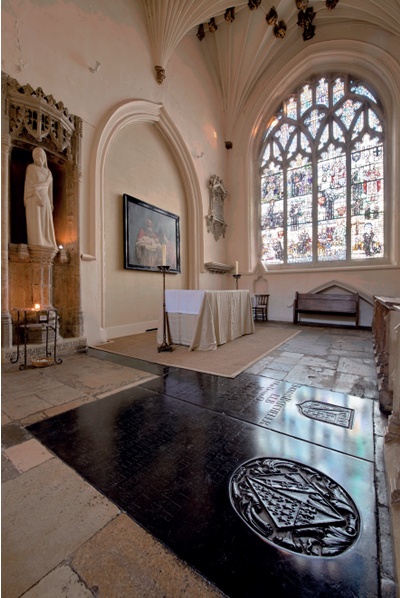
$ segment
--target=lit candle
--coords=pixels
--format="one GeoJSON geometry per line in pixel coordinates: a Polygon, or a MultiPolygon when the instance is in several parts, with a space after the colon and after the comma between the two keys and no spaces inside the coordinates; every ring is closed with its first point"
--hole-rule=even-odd
{"type": "Polygon", "coordinates": [[[235,274],[238,275],[239,273],[239,264],[237,260],[235,263],[235,274]]]}
{"type": "Polygon", "coordinates": [[[40,304],[36,303],[34,306],[34,308],[37,312],[38,311],[40,310],[40,304]]]}
{"type": "Polygon", "coordinates": [[[164,266],[168,265],[166,263],[166,246],[164,243],[162,246],[162,265],[164,266]]]}

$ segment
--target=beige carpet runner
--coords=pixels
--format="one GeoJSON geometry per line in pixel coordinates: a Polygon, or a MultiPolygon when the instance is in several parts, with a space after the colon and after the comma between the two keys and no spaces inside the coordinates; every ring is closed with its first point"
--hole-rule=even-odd
{"type": "Polygon", "coordinates": [[[117,338],[95,347],[100,350],[144,360],[149,362],[233,378],[256,362],[300,332],[290,328],[280,327],[267,324],[256,324],[256,333],[244,336],[220,346],[215,351],[189,351],[187,346],[173,345],[173,351],[158,353],[157,349],[156,330],[140,334],[117,338]]]}

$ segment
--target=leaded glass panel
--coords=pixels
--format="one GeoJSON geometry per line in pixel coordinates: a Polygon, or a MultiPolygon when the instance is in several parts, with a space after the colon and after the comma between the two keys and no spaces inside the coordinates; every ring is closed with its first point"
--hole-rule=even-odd
{"type": "Polygon", "coordinates": [[[336,142],[344,142],[345,139],[343,130],[342,129],[336,121],[335,119],[332,123],[333,136],[336,142]]]}
{"type": "Polygon", "coordinates": [[[384,195],[383,166],[383,149],[382,144],[372,144],[370,136],[365,134],[363,141],[356,144],[356,150],[351,154],[352,168],[351,205],[352,259],[362,259],[374,257],[382,257],[384,253],[384,195]]]}
{"type": "Polygon", "coordinates": [[[317,250],[318,260],[323,261],[345,260],[347,256],[346,251],[346,237],[347,185],[346,158],[344,154],[337,156],[338,151],[331,145],[318,164],[318,192],[317,207],[318,233],[317,250]]]}
{"type": "Polygon", "coordinates": [[[362,130],[364,126],[364,114],[365,113],[361,112],[356,121],[353,128],[353,138],[358,136],[358,135],[362,130]]]}
{"type": "Polygon", "coordinates": [[[321,122],[324,118],[325,114],[318,110],[312,110],[309,117],[305,118],[304,122],[313,138],[315,138],[320,126],[321,122]]]}
{"type": "Polygon", "coordinates": [[[368,112],[368,123],[371,128],[378,132],[382,132],[382,128],[380,122],[380,121],[376,114],[373,110],[369,109],[368,112]]]}
{"type": "Polygon", "coordinates": [[[316,103],[319,104],[325,105],[327,107],[329,106],[328,83],[326,79],[323,78],[317,83],[316,88],[316,103]]]}
{"type": "Polygon", "coordinates": [[[348,130],[354,118],[356,112],[361,106],[361,102],[355,102],[351,99],[347,99],[337,111],[336,113],[340,118],[345,125],[348,130]]]}
{"type": "Polygon", "coordinates": [[[300,96],[300,112],[302,116],[306,110],[311,107],[312,103],[312,88],[308,85],[306,85],[302,90],[300,96]]]}
{"type": "Polygon", "coordinates": [[[287,158],[290,159],[298,150],[298,146],[297,148],[298,142],[298,137],[299,136],[295,135],[292,140],[288,149],[287,154],[287,158]]]}
{"type": "Polygon", "coordinates": [[[288,231],[288,242],[287,255],[288,263],[304,263],[312,261],[312,223],[308,224],[304,224],[294,229],[290,228],[288,231]]]}
{"type": "Polygon", "coordinates": [[[287,144],[291,134],[295,129],[295,127],[294,126],[290,126],[286,123],[284,123],[276,133],[276,136],[280,141],[283,147],[285,148],[287,144]]]}
{"type": "Polygon", "coordinates": [[[351,91],[356,94],[367,97],[376,103],[376,99],[375,98],[371,93],[364,85],[360,84],[352,84],[351,87],[351,91]]]}
{"type": "Polygon", "coordinates": [[[337,103],[344,95],[344,80],[340,79],[336,79],[333,86],[333,96],[332,101],[333,99],[333,105],[337,103]]]}
{"type": "Polygon", "coordinates": [[[300,138],[300,145],[303,151],[308,152],[306,153],[311,153],[311,148],[310,143],[308,139],[304,133],[301,133],[300,138]]]}
{"type": "Polygon", "coordinates": [[[281,158],[281,152],[279,146],[275,141],[273,144],[273,154],[274,158],[280,160],[281,158]]]}
{"type": "Polygon", "coordinates": [[[262,159],[263,166],[266,162],[268,162],[269,158],[270,158],[271,152],[270,144],[268,142],[268,144],[265,149],[262,159]]]}
{"type": "Polygon", "coordinates": [[[304,85],[284,103],[284,108],[270,121],[262,154],[261,193],[261,243],[262,259],[266,264],[277,265],[349,263],[353,260],[367,260],[384,257],[384,144],[382,119],[378,101],[364,84],[352,80],[348,77],[326,76],[304,85]]]}
{"type": "Polygon", "coordinates": [[[295,97],[291,97],[288,101],[286,105],[286,111],[287,117],[296,120],[297,118],[297,100],[295,97]]]}
{"type": "Polygon", "coordinates": [[[346,250],[346,222],[345,218],[341,218],[335,220],[318,223],[318,259],[320,262],[337,261],[341,261],[346,260],[347,255],[346,250]]]}
{"type": "Polygon", "coordinates": [[[318,149],[322,149],[327,142],[329,138],[329,125],[326,125],[323,130],[320,136],[318,149]]]}
{"type": "Polygon", "coordinates": [[[284,263],[284,246],[283,242],[284,234],[284,228],[269,229],[261,232],[261,245],[263,260],[267,263],[271,265],[284,263]]]}

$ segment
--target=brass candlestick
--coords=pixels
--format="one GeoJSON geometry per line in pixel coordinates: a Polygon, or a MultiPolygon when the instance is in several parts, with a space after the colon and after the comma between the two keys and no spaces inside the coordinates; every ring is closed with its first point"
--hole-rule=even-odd
{"type": "Polygon", "coordinates": [[[236,282],[236,290],[238,290],[238,282],[241,277],[241,275],[239,274],[234,274],[233,277],[235,278],[236,282]]]}
{"type": "Polygon", "coordinates": [[[158,348],[158,352],[162,352],[166,351],[170,352],[173,350],[171,345],[167,343],[166,336],[166,327],[167,317],[166,312],[165,289],[165,274],[169,271],[170,267],[166,265],[156,266],[162,272],[163,276],[163,340],[162,344],[158,348]]]}

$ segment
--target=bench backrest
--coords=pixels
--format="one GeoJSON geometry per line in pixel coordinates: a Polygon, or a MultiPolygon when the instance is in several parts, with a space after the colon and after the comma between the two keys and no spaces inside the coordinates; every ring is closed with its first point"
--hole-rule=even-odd
{"type": "Polygon", "coordinates": [[[353,314],[357,313],[358,307],[358,294],[333,294],[319,293],[309,294],[296,292],[295,308],[298,310],[317,311],[323,311],[341,313],[348,313],[353,314]]]}

